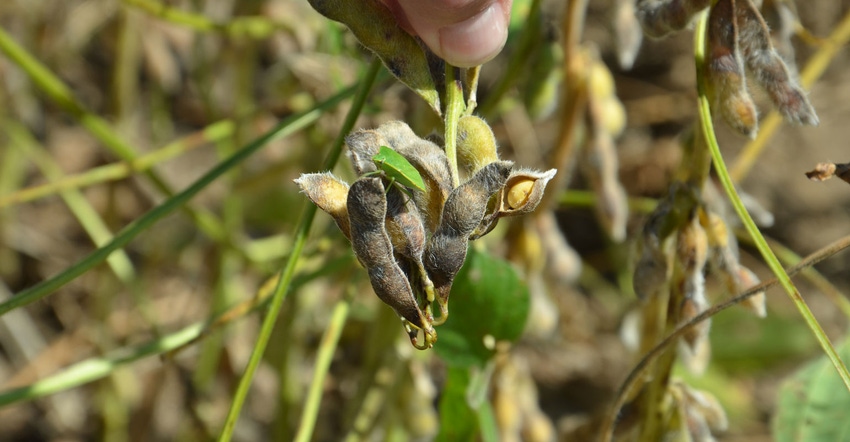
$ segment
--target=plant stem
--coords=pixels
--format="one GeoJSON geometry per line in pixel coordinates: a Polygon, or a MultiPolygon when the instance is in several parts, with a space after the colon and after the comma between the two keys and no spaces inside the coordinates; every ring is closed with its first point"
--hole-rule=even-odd
{"type": "Polygon", "coordinates": [[[695,56],[697,64],[697,80],[699,113],[702,130],[711,153],[717,175],[735,210],[768,266],[777,277],[780,283],[793,302],[834,366],[846,387],[850,392],[850,374],[820,325],[767,243],[744,206],[735,188],[725,164],[714,132],[709,103],[707,96],[707,80],[704,74],[705,70],[705,40],[707,16],[704,12],[695,31],[695,56]]]}
{"type": "MultiPolygon", "coordinates": [[[[600,441],[609,442],[613,440],[616,419],[620,414],[626,400],[639,381],[643,379],[644,373],[669,345],[675,342],[696,325],[737,304],[762,292],[766,292],[771,288],[779,283],[777,277],[757,285],[743,292],[707,309],[690,320],[680,325],[662,340],[644,356],[628,375],[618,390],[610,412],[606,414],[600,428],[600,441]]],[[[809,255],[797,264],[788,268],[787,274],[792,276],[850,247],[850,236],[846,236],[809,255]]]]}
{"type": "Polygon", "coordinates": [[[445,151],[449,161],[450,170],[452,182],[452,187],[455,188],[459,186],[459,179],[456,148],[457,138],[457,123],[464,110],[463,86],[458,76],[458,68],[446,63],[446,96],[445,125],[445,151]]]}
{"type": "Polygon", "coordinates": [[[309,388],[307,399],[304,406],[298,431],[295,438],[295,442],[310,442],[318,415],[325,379],[335,350],[350,309],[350,297],[346,295],[342,300],[338,301],[333,311],[330,322],[321,341],[317,356],[313,380],[309,388]]]}
{"type": "MultiPolygon", "coordinates": [[[[249,361],[244,373],[241,378],[223,428],[218,440],[222,442],[231,440],[237,420],[251,385],[254,374],[259,365],[272,333],[277,318],[295,272],[296,266],[307,240],[314,216],[316,212],[316,206],[310,203],[305,203],[305,208],[303,212],[296,231],[292,252],[283,271],[271,301],[269,309],[263,321],[262,326],[249,361]]],[[[329,170],[333,168],[341,154],[344,138],[352,129],[365,103],[381,65],[379,59],[374,59],[359,86],[353,104],[347,115],[344,123],[324,164],[324,169],[329,170]]]]}
{"type": "Polygon", "coordinates": [[[43,298],[86,272],[106,259],[111,253],[127,244],[134,238],[171,212],[183,206],[197,194],[208,187],[211,183],[274,139],[293,133],[314,121],[326,110],[342,101],[354,92],[354,87],[342,91],[309,111],[294,115],[282,121],[274,128],[219,164],[196,181],[185,190],[175,195],[140,217],[120,231],[110,242],[97,249],[81,261],[49,279],[18,293],[6,302],[0,303],[0,316],[9,311],[29,304],[43,298]]]}

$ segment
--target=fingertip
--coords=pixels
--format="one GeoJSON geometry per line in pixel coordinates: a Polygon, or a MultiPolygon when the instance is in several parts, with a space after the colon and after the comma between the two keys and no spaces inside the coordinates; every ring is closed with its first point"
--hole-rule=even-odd
{"type": "Polygon", "coordinates": [[[465,68],[480,65],[494,58],[504,46],[507,39],[509,12],[505,10],[506,4],[501,1],[496,1],[479,13],[462,22],[441,28],[438,32],[439,44],[432,46],[432,51],[452,65],[465,68]]]}

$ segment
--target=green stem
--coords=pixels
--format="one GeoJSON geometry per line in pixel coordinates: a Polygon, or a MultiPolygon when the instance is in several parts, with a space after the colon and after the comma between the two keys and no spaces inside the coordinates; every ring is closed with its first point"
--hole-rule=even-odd
{"type": "Polygon", "coordinates": [[[274,128],[239,151],[204,175],[185,190],[175,195],[134,221],[123,229],[108,243],[94,251],[81,261],[52,278],[20,292],[9,300],[0,304],[0,316],[11,310],[24,306],[41,299],[83,274],[103,261],[115,251],[123,247],[139,234],[167,215],[185,204],[201,191],[205,189],[214,181],[275,138],[293,133],[316,120],[324,111],[338,104],[354,92],[354,87],[350,87],[310,110],[290,117],[284,120],[274,128]]]}
{"type": "MultiPolygon", "coordinates": [[[[44,65],[13,40],[10,35],[0,28],[0,50],[8,56],[10,60],[17,64],[48,97],[62,109],[73,117],[108,149],[121,159],[130,162],[136,159],[137,155],[133,147],[128,143],[102,118],[87,109],[76,100],[70,88],[66,85],[44,65]]],[[[229,243],[229,239],[222,225],[209,211],[184,207],[197,225],[205,234],[219,242],[229,243]]],[[[172,198],[174,192],[162,177],[152,170],[148,170],[143,173],[162,194],[172,198]]]]}
{"type": "Polygon", "coordinates": [[[704,12],[695,31],[695,52],[697,76],[699,115],[703,133],[711,153],[717,175],[735,210],[765,261],[795,305],[840,376],[848,391],[850,391],[850,374],[820,325],[776,257],[750,216],[737,193],[724,161],[714,132],[709,103],[707,96],[707,80],[705,76],[705,37],[707,25],[707,16],[704,12]]]}
{"type": "Polygon", "coordinates": [[[196,323],[179,331],[128,350],[119,350],[109,355],[103,357],[88,359],[68,367],[55,375],[26,386],[5,391],[0,394],[0,407],[24,400],[31,400],[49,395],[101,379],[114,372],[117,367],[128,364],[149,356],[166,353],[171,350],[176,349],[200,335],[204,327],[204,323],[196,323]]]}
{"type": "Polygon", "coordinates": [[[459,180],[456,149],[457,135],[457,123],[464,110],[464,106],[463,90],[461,82],[457,77],[458,69],[446,63],[446,97],[445,126],[445,151],[449,161],[452,183],[455,188],[459,186],[459,180]]]}
{"type": "MultiPolygon", "coordinates": [[[[268,311],[264,320],[250,359],[238,386],[225,423],[218,441],[230,441],[239,415],[251,385],[254,374],[259,365],[272,333],[277,318],[295,272],[296,266],[306,242],[316,210],[316,206],[308,203],[299,221],[295,236],[292,252],[287,262],[277,286],[268,311]]],[[[329,171],[335,165],[341,153],[345,137],[352,129],[364,105],[381,65],[380,61],[375,59],[371,64],[365,78],[360,82],[355,99],[337,138],[325,162],[324,169],[329,171]]]]}
{"type": "Polygon", "coordinates": [[[345,298],[337,302],[332,314],[330,322],[321,341],[314,370],[314,376],[308,391],[307,399],[304,406],[298,431],[295,438],[295,442],[310,442],[317,419],[326,377],[334,353],[350,309],[350,300],[347,295],[345,298]]]}

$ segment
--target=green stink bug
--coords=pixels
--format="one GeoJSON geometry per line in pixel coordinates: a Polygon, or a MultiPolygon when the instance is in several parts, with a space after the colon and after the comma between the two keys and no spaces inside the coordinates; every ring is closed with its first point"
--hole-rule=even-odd
{"type": "Polygon", "coordinates": [[[379,152],[372,157],[374,164],[390,179],[391,183],[396,182],[404,186],[421,191],[425,191],[425,183],[419,172],[400,154],[386,146],[380,146],[379,152]]]}

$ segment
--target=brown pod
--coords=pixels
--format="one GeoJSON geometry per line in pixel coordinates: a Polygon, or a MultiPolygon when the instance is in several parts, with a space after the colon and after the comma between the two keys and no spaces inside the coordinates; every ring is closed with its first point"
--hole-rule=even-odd
{"type": "Polygon", "coordinates": [[[415,299],[410,284],[394,258],[392,244],[384,226],[387,209],[387,201],[384,187],[380,178],[367,178],[358,179],[351,187],[348,194],[348,209],[351,228],[351,241],[355,255],[368,271],[373,289],[380,299],[395,310],[400,316],[418,328],[426,331],[426,336],[432,329],[431,324],[426,320],[415,299]]]}
{"type": "Polygon", "coordinates": [[[452,189],[452,184],[448,160],[443,149],[430,141],[419,138],[406,123],[399,121],[389,121],[375,130],[389,146],[409,161],[420,174],[425,184],[425,192],[414,192],[413,196],[428,231],[433,233],[437,228],[439,223],[441,210],[452,189]]]}
{"type": "Polygon", "coordinates": [[[502,188],[513,166],[513,162],[498,161],[489,164],[480,170],[469,180],[454,190],[449,196],[443,209],[440,225],[429,241],[423,259],[425,268],[433,281],[444,317],[447,313],[447,303],[453,280],[463,264],[467,251],[468,239],[483,218],[490,197],[502,188]]]}
{"type": "Polygon", "coordinates": [[[711,0],[682,0],[648,1],[644,0],[638,6],[637,16],[646,35],[650,37],[657,38],[663,37],[670,33],[683,29],[690,23],[696,13],[706,8],[711,4],[711,0]]]}
{"type": "Polygon", "coordinates": [[[758,117],[755,105],[747,89],[742,56],[738,46],[739,32],[735,17],[735,2],[741,0],[719,0],[711,9],[708,21],[707,55],[708,59],[706,75],[711,82],[714,98],[722,116],[730,126],[742,134],[751,138],[755,137],[758,129],[758,117]]]}
{"type": "Polygon", "coordinates": [[[786,119],[798,123],[810,125],[817,125],[819,121],[814,109],[803,91],[791,77],[785,63],[775,50],[771,41],[769,30],[760,13],[751,0],[735,0],[735,13],[739,30],[739,39],[741,50],[747,65],[760,85],[764,88],[773,102],[786,119]]]}
{"type": "Polygon", "coordinates": [[[387,206],[386,229],[396,254],[409,261],[419,276],[409,278],[416,292],[420,294],[424,290],[428,302],[432,302],[435,298],[433,285],[424,267],[423,260],[426,237],[425,230],[418,209],[410,197],[396,188],[391,188],[387,195],[387,206]]]}
{"type": "Polygon", "coordinates": [[[350,240],[351,236],[350,232],[349,219],[347,208],[347,197],[349,189],[348,184],[336,177],[331,172],[320,173],[302,174],[299,178],[293,181],[298,185],[308,198],[322,210],[331,215],[344,235],[350,240]]]}
{"type": "Polygon", "coordinates": [[[612,20],[618,61],[621,68],[625,70],[630,70],[639,52],[642,43],[643,33],[636,16],[636,0],[616,0],[612,20]]]}
{"type": "Polygon", "coordinates": [[[389,146],[388,142],[381,134],[374,130],[359,130],[346,136],[345,141],[347,148],[346,153],[356,174],[359,176],[378,171],[377,167],[372,159],[379,151],[381,145],[389,146]]]}

